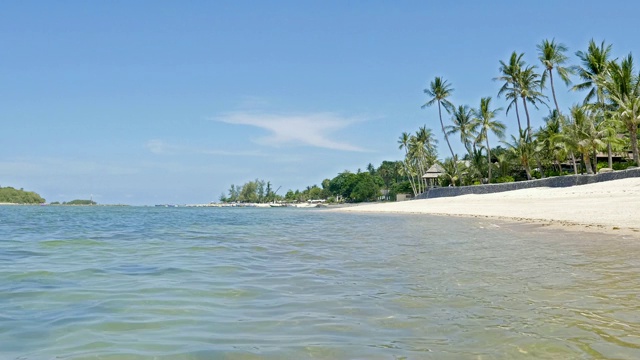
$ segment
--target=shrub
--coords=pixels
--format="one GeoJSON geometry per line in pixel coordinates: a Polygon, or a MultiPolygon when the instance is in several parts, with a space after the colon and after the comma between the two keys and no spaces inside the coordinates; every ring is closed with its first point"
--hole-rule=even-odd
{"type": "Polygon", "coordinates": [[[513,176],[503,176],[496,178],[494,181],[494,183],[505,183],[514,182],[515,180],[513,176]]]}

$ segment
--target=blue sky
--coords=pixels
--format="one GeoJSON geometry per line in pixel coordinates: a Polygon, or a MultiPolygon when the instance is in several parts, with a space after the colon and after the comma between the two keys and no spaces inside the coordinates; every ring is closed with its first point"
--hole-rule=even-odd
{"type": "MultiPolygon", "coordinates": [[[[637,16],[640,6],[638,2],[552,1],[521,2],[507,1],[143,1],[17,1],[0,3],[0,120],[3,130],[0,145],[0,184],[38,192],[50,202],[92,198],[100,203],[152,204],[163,203],[204,203],[215,200],[232,185],[259,178],[270,181],[280,194],[318,183],[345,170],[356,171],[370,163],[402,159],[396,143],[402,131],[413,132],[425,123],[440,138],[439,156],[446,157],[447,149],[440,131],[436,108],[420,109],[427,100],[423,90],[435,76],[444,76],[455,88],[451,101],[476,107],[483,96],[495,96],[500,84],[491,80],[498,75],[499,60],[506,60],[512,51],[524,52],[528,63],[537,63],[536,43],[552,37],[568,46],[571,63],[577,63],[574,52],[585,49],[590,38],[612,44],[615,57],[637,52],[637,16]]],[[[582,99],[584,94],[569,93],[564,85],[558,84],[559,101],[564,108],[582,99]]],[[[501,114],[511,133],[516,128],[514,115],[501,114]]],[[[539,127],[546,110],[532,115],[532,124],[539,127]]],[[[463,147],[453,139],[454,150],[462,154],[463,147]]],[[[504,106],[504,99],[495,99],[496,106],[504,106]]]]}

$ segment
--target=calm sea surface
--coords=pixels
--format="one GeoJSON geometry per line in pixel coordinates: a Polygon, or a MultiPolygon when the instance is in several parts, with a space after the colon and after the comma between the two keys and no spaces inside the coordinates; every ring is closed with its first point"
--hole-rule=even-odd
{"type": "Polygon", "coordinates": [[[403,215],[362,215],[298,209],[96,207],[40,207],[0,206],[0,359],[527,359],[640,359],[640,243],[620,236],[569,233],[475,219],[403,215]]]}

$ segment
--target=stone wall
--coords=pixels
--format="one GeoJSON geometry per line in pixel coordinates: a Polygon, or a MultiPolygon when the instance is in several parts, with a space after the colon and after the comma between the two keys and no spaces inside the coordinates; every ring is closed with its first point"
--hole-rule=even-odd
{"type": "Polygon", "coordinates": [[[634,177],[640,177],[640,168],[634,168],[625,170],[603,173],[592,175],[569,175],[526,181],[508,183],[453,187],[434,188],[425,193],[418,195],[416,199],[447,197],[471,194],[484,194],[515,190],[538,187],[567,187],[588,184],[634,177]]]}

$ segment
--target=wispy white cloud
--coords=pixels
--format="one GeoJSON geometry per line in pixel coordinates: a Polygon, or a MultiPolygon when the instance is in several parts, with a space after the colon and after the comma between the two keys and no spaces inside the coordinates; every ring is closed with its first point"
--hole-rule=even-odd
{"type": "Polygon", "coordinates": [[[153,139],[146,142],[145,147],[151,152],[155,154],[196,154],[211,155],[234,156],[257,156],[255,157],[268,156],[265,153],[256,151],[235,151],[223,150],[209,149],[187,146],[172,144],[160,139],[153,139]]]}
{"type": "Polygon", "coordinates": [[[332,135],[354,123],[362,121],[358,118],[350,118],[342,117],[332,113],[321,113],[297,115],[283,115],[248,112],[231,112],[214,119],[229,124],[254,126],[271,132],[268,136],[258,139],[257,142],[271,146],[292,145],[305,145],[336,150],[351,151],[367,151],[363,148],[344,142],[333,140],[332,135]]]}
{"type": "Polygon", "coordinates": [[[176,152],[176,147],[169,144],[162,140],[158,139],[153,139],[146,142],[145,146],[149,151],[155,154],[171,154],[176,152]]]}

